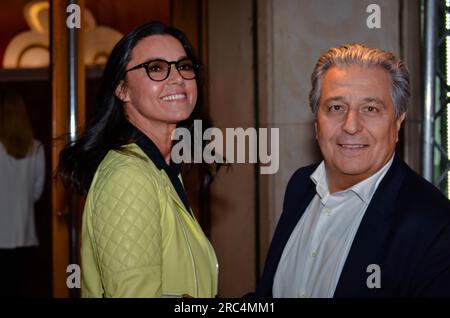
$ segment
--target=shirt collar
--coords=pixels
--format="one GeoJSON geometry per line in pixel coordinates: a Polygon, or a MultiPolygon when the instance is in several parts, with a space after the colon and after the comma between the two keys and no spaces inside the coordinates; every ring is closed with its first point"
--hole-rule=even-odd
{"type": "MultiPolygon", "coordinates": [[[[360,182],[345,190],[336,193],[354,192],[361,200],[367,204],[369,204],[371,199],[377,188],[379,184],[389,169],[392,164],[395,154],[394,154],[388,162],[379,170],[374,174],[368,178],[360,182]]],[[[330,195],[328,186],[325,165],[323,160],[320,164],[310,176],[311,180],[316,184],[316,191],[319,196],[322,200],[329,195],[330,195]]]]}
{"type": "Polygon", "coordinates": [[[329,190],[327,181],[325,167],[324,162],[323,160],[311,175],[310,177],[312,181],[316,184],[316,191],[320,198],[324,199],[325,196],[329,195],[329,190]]]}
{"type": "Polygon", "coordinates": [[[374,174],[368,178],[351,187],[351,188],[365,203],[369,203],[379,184],[389,169],[392,164],[394,156],[394,154],[389,161],[378,171],[374,174]]]}

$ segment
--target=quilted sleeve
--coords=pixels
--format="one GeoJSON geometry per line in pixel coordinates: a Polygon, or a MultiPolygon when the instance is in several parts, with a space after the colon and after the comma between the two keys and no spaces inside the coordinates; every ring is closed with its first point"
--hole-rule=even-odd
{"type": "Polygon", "coordinates": [[[90,231],[102,278],[105,297],[157,297],[162,295],[162,242],[160,222],[160,209],[157,186],[150,176],[136,166],[128,165],[120,165],[103,171],[98,177],[93,199],[91,226],[90,231]]]}

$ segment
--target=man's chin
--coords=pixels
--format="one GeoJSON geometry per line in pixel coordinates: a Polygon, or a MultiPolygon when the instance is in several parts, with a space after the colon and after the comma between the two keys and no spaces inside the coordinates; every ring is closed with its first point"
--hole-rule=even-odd
{"type": "Polygon", "coordinates": [[[369,167],[366,166],[368,162],[360,161],[362,162],[357,162],[350,164],[347,163],[342,165],[337,165],[336,167],[338,171],[342,174],[351,176],[355,176],[365,174],[369,168],[369,167]]]}

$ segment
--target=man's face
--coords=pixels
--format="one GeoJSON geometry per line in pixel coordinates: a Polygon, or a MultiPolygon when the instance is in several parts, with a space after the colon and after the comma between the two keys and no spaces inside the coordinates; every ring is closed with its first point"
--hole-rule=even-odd
{"type": "Polygon", "coordinates": [[[405,116],[405,112],[397,119],[390,93],[391,81],[389,74],[381,68],[363,68],[359,66],[350,66],[344,68],[332,67],[325,74],[322,84],[320,101],[318,107],[316,122],[316,135],[325,163],[330,192],[343,190],[371,176],[384,166],[394,153],[400,127],[405,116]]]}

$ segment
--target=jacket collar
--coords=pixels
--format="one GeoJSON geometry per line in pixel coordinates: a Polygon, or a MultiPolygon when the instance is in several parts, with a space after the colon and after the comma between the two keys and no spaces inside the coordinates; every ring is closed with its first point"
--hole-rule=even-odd
{"type": "Polygon", "coordinates": [[[168,165],[163,156],[153,141],[147,136],[142,132],[139,129],[135,128],[137,139],[135,143],[141,148],[152,161],[159,170],[166,170],[164,171],[170,170],[177,175],[180,173],[181,168],[181,164],[174,163],[173,161],[170,161],[170,164],[168,165]]]}
{"type": "MultiPolygon", "coordinates": [[[[395,155],[391,155],[393,156],[376,172],[371,176],[365,179],[345,190],[339,191],[340,194],[345,193],[352,192],[356,194],[360,199],[360,200],[369,205],[372,197],[380,183],[383,178],[389,169],[394,159],[395,155]]],[[[327,174],[324,161],[323,160],[311,175],[311,180],[315,183],[316,191],[319,196],[323,204],[330,195],[327,178],[327,174]]]]}
{"type": "Polygon", "coordinates": [[[168,191],[170,195],[175,202],[188,213],[192,216],[191,208],[183,186],[179,176],[181,169],[181,164],[174,163],[172,160],[169,165],[168,165],[163,156],[153,141],[142,132],[134,126],[134,132],[137,138],[135,142],[141,149],[149,158],[155,165],[159,170],[164,170],[169,178],[173,187],[176,191],[176,195],[173,191],[168,191]]]}
{"type": "Polygon", "coordinates": [[[367,272],[367,267],[372,264],[380,265],[383,253],[383,247],[387,242],[395,214],[397,198],[404,180],[407,169],[405,164],[395,155],[394,159],[390,168],[381,182],[374,195],[368,207],[357,231],[339,279],[335,292],[334,297],[339,297],[351,295],[357,295],[364,296],[375,291],[368,288],[366,284],[367,272]]]}

